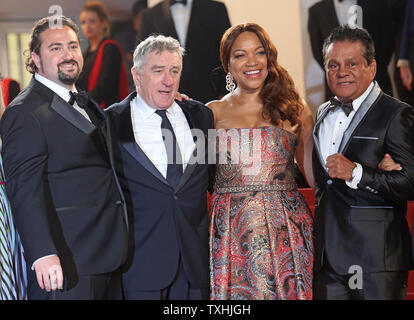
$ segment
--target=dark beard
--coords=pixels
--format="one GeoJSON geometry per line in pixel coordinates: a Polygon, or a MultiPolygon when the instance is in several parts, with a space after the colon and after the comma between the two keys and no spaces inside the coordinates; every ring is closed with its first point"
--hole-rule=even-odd
{"type": "Polygon", "coordinates": [[[68,60],[70,61],[65,61],[59,64],[58,67],[58,79],[63,83],[67,85],[72,85],[76,82],[79,77],[80,71],[79,64],[74,60],[68,60]],[[60,65],[66,63],[71,63],[71,62],[75,63],[77,67],[77,73],[73,76],[66,74],[60,70],[60,65]]]}

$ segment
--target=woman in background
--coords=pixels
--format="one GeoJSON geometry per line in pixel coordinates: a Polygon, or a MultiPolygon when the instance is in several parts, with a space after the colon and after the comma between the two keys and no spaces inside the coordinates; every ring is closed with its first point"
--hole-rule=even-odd
{"type": "Polygon", "coordinates": [[[105,6],[99,1],[89,1],[84,7],[80,14],[80,21],[82,32],[89,42],[89,47],[84,54],[84,66],[77,83],[78,87],[89,92],[90,96],[104,108],[122,100],[128,95],[128,84],[122,50],[118,43],[112,39],[108,39],[110,28],[109,17],[105,6]]]}
{"type": "Polygon", "coordinates": [[[211,299],[312,299],[313,240],[313,218],[304,198],[297,188],[294,176],[295,158],[309,185],[314,186],[311,163],[313,118],[310,110],[301,100],[287,71],[278,64],[276,48],[263,28],[256,24],[246,23],[228,29],[221,40],[220,51],[222,66],[226,73],[229,93],[219,101],[213,101],[208,104],[214,114],[217,133],[217,145],[218,155],[216,177],[211,207],[210,236],[211,299]]]}
{"type": "MultiPolygon", "coordinates": [[[[21,245],[19,237],[15,229],[11,212],[10,205],[5,192],[2,161],[0,155],[0,240],[0,300],[26,300],[27,298],[26,291],[27,283],[25,262],[23,256],[23,249],[21,245]]],[[[2,90],[0,86],[0,119],[5,109],[3,101],[2,90]]]]}

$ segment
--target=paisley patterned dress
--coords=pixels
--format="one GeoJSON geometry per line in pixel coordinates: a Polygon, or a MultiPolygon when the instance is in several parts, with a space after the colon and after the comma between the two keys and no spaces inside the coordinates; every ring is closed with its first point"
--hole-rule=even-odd
{"type": "Polygon", "coordinates": [[[294,179],[294,157],[296,146],[296,138],[293,134],[278,127],[268,126],[256,128],[217,130],[216,148],[217,152],[217,167],[215,187],[211,200],[210,217],[210,266],[211,300],[241,300],[312,299],[313,239],[313,218],[304,197],[297,189],[294,179]]]}

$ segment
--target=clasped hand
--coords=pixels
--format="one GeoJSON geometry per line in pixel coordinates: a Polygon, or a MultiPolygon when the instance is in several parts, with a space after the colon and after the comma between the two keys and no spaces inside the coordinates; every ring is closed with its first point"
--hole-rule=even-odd
{"type": "Polygon", "coordinates": [[[326,168],[328,169],[328,173],[331,178],[335,178],[345,180],[351,180],[352,178],[352,170],[356,167],[355,163],[351,161],[345,157],[340,153],[336,153],[327,157],[326,162],[326,168]]]}
{"type": "MultiPolygon", "coordinates": [[[[352,170],[356,167],[355,163],[351,161],[344,156],[340,153],[336,153],[326,158],[326,166],[328,170],[328,173],[331,178],[335,178],[345,180],[352,180],[352,170]]],[[[399,171],[403,169],[400,164],[394,162],[393,158],[389,154],[385,154],[378,166],[378,169],[384,171],[391,171],[395,170],[399,171]]]]}

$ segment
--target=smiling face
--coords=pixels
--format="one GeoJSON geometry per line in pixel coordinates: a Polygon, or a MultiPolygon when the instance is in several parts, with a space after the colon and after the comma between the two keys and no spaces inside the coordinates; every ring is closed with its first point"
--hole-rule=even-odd
{"type": "Polygon", "coordinates": [[[133,67],[131,71],[138,93],[143,100],[150,106],[156,109],[161,110],[169,108],[173,103],[179,88],[180,78],[182,67],[182,62],[178,53],[165,50],[161,52],[155,51],[148,54],[145,58],[144,64],[140,70],[136,67],[133,67]]]}
{"type": "Polygon", "coordinates": [[[79,75],[83,66],[83,58],[77,35],[70,27],[66,26],[56,29],[47,29],[40,34],[41,44],[39,55],[33,52],[32,53],[32,59],[38,69],[37,72],[42,76],[54,82],[71,90],[79,75]]]}
{"type": "Polygon", "coordinates": [[[228,67],[229,71],[233,76],[239,87],[240,88],[249,91],[256,91],[261,89],[268,74],[267,65],[267,56],[264,47],[255,33],[247,31],[240,34],[234,42],[230,54],[229,66],[228,67]]]}
{"type": "Polygon", "coordinates": [[[375,77],[376,71],[376,62],[374,59],[369,66],[364,56],[364,45],[359,41],[354,42],[344,41],[332,43],[327,49],[326,54],[326,63],[325,65],[328,84],[332,92],[343,102],[350,102],[361,96],[369,86],[375,77]]]}

